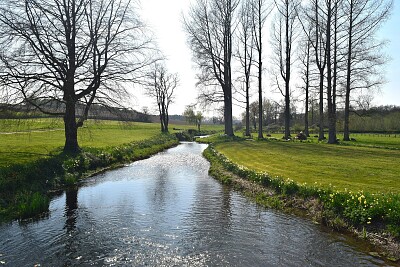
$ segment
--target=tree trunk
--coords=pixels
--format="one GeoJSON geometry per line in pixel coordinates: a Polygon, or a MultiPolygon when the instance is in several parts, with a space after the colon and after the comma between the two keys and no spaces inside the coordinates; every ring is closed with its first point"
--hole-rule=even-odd
{"type": "Polygon", "coordinates": [[[324,97],[323,96],[324,92],[323,88],[324,90],[323,82],[324,76],[323,69],[322,72],[320,71],[320,93],[319,112],[319,141],[323,140],[325,139],[324,134],[324,120],[323,105],[323,101],[324,97]]]}
{"type": "Polygon", "coordinates": [[[351,1],[350,4],[350,18],[348,47],[347,58],[347,63],[346,84],[345,104],[345,108],[344,117],[345,115],[344,124],[344,136],[343,140],[346,141],[350,141],[349,121],[350,111],[350,103],[351,81],[351,70],[352,70],[351,66],[352,62],[352,48],[353,20],[353,1],[351,1]]]}
{"type": "Polygon", "coordinates": [[[328,113],[329,129],[328,140],[328,144],[332,144],[336,143],[336,116],[334,110],[333,98],[332,91],[332,73],[331,50],[331,24],[332,14],[331,1],[328,1],[327,25],[326,41],[327,69],[327,91],[328,113]]]}
{"type": "Polygon", "coordinates": [[[234,136],[233,128],[232,111],[232,99],[231,94],[232,96],[231,88],[226,88],[226,92],[224,96],[224,103],[225,107],[224,110],[225,130],[225,134],[229,136],[234,136]]]}
{"type": "Polygon", "coordinates": [[[259,122],[258,137],[259,139],[263,139],[263,109],[262,88],[262,24],[261,20],[262,16],[261,11],[262,6],[260,0],[258,3],[258,18],[259,16],[258,25],[258,73],[259,101],[259,122]]]}
{"type": "Polygon", "coordinates": [[[305,102],[305,128],[304,133],[306,137],[309,137],[309,113],[309,83],[310,83],[309,79],[310,57],[310,41],[308,41],[307,44],[306,64],[306,75],[305,79],[306,79],[305,91],[306,95],[305,102]]]}
{"type": "Polygon", "coordinates": [[[78,128],[77,125],[76,120],[75,105],[75,101],[71,100],[67,100],[66,103],[66,108],[64,117],[65,135],[65,139],[66,137],[64,148],[64,152],[69,153],[75,153],[79,152],[80,149],[78,144],[77,133],[78,128]]]}
{"type": "Polygon", "coordinates": [[[258,72],[259,78],[258,76],[259,98],[259,121],[258,134],[258,138],[261,139],[263,138],[263,109],[262,100],[263,102],[262,95],[262,67],[261,50],[259,53],[259,67],[258,72]]]}
{"type": "Polygon", "coordinates": [[[168,133],[169,131],[169,127],[168,129],[169,124],[169,120],[168,109],[166,102],[165,101],[163,107],[164,123],[164,132],[168,133]]]}
{"type": "Polygon", "coordinates": [[[248,80],[246,80],[246,119],[245,117],[246,129],[245,136],[250,136],[250,116],[249,111],[250,113],[249,100],[249,87],[248,80]]]}
{"type": "Polygon", "coordinates": [[[285,68],[286,76],[284,80],[285,80],[285,131],[285,138],[287,141],[290,137],[290,119],[291,121],[290,114],[291,114],[290,109],[290,84],[291,72],[290,74],[291,68],[290,70],[291,62],[291,50],[290,48],[292,44],[290,39],[289,38],[289,27],[294,25],[289,25],[289,3],[287,0],[286,2],[285,29],[285,34],[286,44],[285,55],[286,59],[285,68]]]}
{"type": "Polygon", "coordinates": [[[305,136],[309,137],[309,106],[309,99],[308,84],[306,88],[306,92],[305,109],[305,121],[304,119],[305,125],[304,132],[305,136]]]}
{"type": "Polygon", "coordinates": [[[350,105],[349,101],[350,97],[350,89],[349,91],[347,87],[346,89],[345,104],[345,108],[344,117],[345,115],[344,124],[344,136],[343,140],[346,141],[350,141],[349,121],[350,111],[350,105]]]}
{"type": "Polygon", "coordinates": [[[286,89],[285,100],[285,138],[287,141],[290,137],[290,102],[289,89],[289,85],[287,80],[285,85],[286,89]]]}

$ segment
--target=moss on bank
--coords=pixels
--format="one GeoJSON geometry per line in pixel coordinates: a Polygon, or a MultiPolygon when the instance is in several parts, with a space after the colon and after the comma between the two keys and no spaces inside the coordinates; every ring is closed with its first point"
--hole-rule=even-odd
{"type": "Polygon", "coordinates": [[[153,138],[105,149],[89,148],[85,148],[77,155],[71,155],[61,154],[26,164],[18,164],[8,167],[0,168],[0,221],[6,221],[11,219],[24,218],[28,218],[39,214],[48,211],[50,200],[50,196],[52,192],[75,184],[82,179],[100,171],[118,166],[125,163],[146,158],[167,148],[177,145],[179,142],[175,135],[171,134],[161,134],[153,138]]]}
{"type": "Polygon", "coordinates": [[[400,231],[400,198],[398,194],[383,194],[377,195],[360,192],[339,192],[332,189],[321,188],[316,185],[299,184],[289,179],[285,180],[278,177],[271,177],[266,173],[259,173],[233,163],[220,153],[211,145],[204,151],[204,155],[211,163],[209,173],[223,183],[232,185],[253,199],[259,204],[269,208],[288,211],[292,213],[300,213],[310,218],[315,222],[324,224],[336,230],[356,233],[360,238],[367,239],[376,246],[382,256],[397,263],[400,258],[400,244],[399,239],[400,231]]]}

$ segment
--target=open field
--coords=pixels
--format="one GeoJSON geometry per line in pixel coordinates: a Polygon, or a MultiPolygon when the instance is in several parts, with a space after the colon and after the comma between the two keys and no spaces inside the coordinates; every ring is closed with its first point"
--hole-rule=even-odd
{"type": "MultiPolygon", "coordinates": [[[[2,167],[16,163],[26,163],[61,151],[65,141],[62,119],[29,119],[21,120],[0,120],[0,167],[2,167]]],[[[118,121],[101,121],[89,120],[78,131],[78,140],[81,147],[86,147],[103,148],[121,145],[121,144],[148,139],[160,133],[160,125],[157,123],[120,122],[118,121]]],[[[191,125],[170,125],[171,133],[173,128],[185,129],[197,127],[191,125]]],[[[207,130],[222,129],[222,126],[206,125],[201,128],[207,130]]]]}
{"type": "MultiPolygon", "coordinates": [[[[355,139],[355,141],[343,142],[343,134],[338,134],[337,137],[340,140],[341,144],[347,145],[360,146],[364,146],[381,148],[396,149],[400,149],[400,134],[387,134],[365,133],[356,133],[349,136],[355,139]]],[[[280,133],[274,133],[270,135],[272,138],[281,139],[284,135],[280,133]]],[[[307,141],[314,143],[318,143],[318,138],[311,135],[307,141]]],[[[236,135],[239,136],[243,136],[242,132],[237,132],[236,135]]],[[[257,133],[253,133],[252,135],[254,139],[257,137],[257,133]]],[[[293,138],[297,134],[292,133],[293,138]]],[[[327,133],[324,137],[328,137],[327,133]]],[[[266,137],[266,135],[263,136],[266,137]]]]}
{"type": "Polygon", "coordinates": [[[332,145],[312,143],[269,141],[237,141],[233,142],[218,143],[215,148],[221,152],[234,162],[254,170],[261,172],[266,172],[273,176],[279,176],[283,178],[289,178],[301,183],[313,184],[315,183],[320,184],[324,187],[333,186],[340,190],[346,190],[357,191],[362,190],[373,193],[374,192],[400,192],[400,167],[399,163],[400,155],[400,151],[387,149],[367,147],[332,145]]]}

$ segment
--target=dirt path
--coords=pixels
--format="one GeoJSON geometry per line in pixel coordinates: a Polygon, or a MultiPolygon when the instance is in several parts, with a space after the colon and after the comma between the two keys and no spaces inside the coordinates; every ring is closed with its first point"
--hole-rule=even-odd
{"type": "Polygon", "coordinates": [[[31,133],[40,132],[38,133],[43,132],[49,132],[58,131],[62,131],[65,129],[59,128],[57,129],[42,129],[26,131],[10,132],[0,132],[0,135],[5,135],[20,134],[31,133]]]}

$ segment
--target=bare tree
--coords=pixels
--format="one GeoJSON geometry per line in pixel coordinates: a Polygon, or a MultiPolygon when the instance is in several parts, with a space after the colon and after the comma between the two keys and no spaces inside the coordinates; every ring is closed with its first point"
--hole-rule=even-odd
{"type": "Polygon", "coordinates": [[[169,107],[173,100],[174,89],[175,90],[179,83],[178,75],[176,73],[172,74],[168,73],[165,66],[159,64],[155,64],[153,70],[148,73],[147,77],[148,81],[146,89],[147,89],[147,95],[151,96],[156,101],[159,113],[161,128],[161,132],[168,132],[169,120],[169,107]]]}
{"type": "Polygon", "coordinates": [[[275,0],[275,5],[278,12],[277,12],[274,23],[272,25],[272,37],[271,41],[274,52],[273,57],[274,65],[279,67],[278,73],[275,76],[277,86],[285,100],[285,128],[284,139],[290,139],[290,119],[291,115],[290,108],[290,90],[291,68],[293,61],[293,54],[294,50],[293,47],[295,40],[299,33],[298,10],[300,5],[300,1],[279,0],[275,0]],[[280,78],[282,79],[284,84],[282,89],[280,78]]]}
{"type": "Polygon", "coordinates": [[[326,61],[327,71],[327,93],[328,115],[329,132],[328,135],[328,143],[332,144],[336,143],[336,118],[334,98],[332,84],[333,79],[332,74],[332,66],[333,68],[332,59],[332,22],[334,19],[333,13],[334,11],[334,0],[325,0],[326,10],[325,15],[326,13],[326,39],[325,37],[326,42],[325,46],[326,52],[326,57],[327,63],[326,61]]]}
{"type": "Polygon", "coordinates": [[[348,14],[347,34],[348,40],[347,51],[345,106],[344,140],[349,142],[350,138],[349,124],[351,91],[362,88],[367,89],[376,87],[384,82],[380,77],[379,67],[383,65],[386,61],[381,51],[383,43],[375,40],[374,35],[379,28],[388,18],[394,2],[390,0],[344,0],[343,7],[345,14],[348,14]]]}
{"type": "Polygon", "coordinates": [[[63,116],[65,127],[65,152],[79,152],[77,136],[78,127],[82,126],[92,104],[117,105],[119,99],[128,95],[123,85],[136,80],[138,72],[151,61],[146,52],[150,43],[144,31],[144,27],[137,18],[132,1],[116,0],[72,0],[58,1],[33,0],[25,1],[10,0],[0,2],[0,23],[1,75],[4,90],[14,91],[15,101],[23,100],[46,114],[63,116]]]}
{"type": "Polygon", "coordinates": [[[311,71],[312,73],[311,64],[312,56],[311,52],[312,47],[311,46],[311,41],[307,37],[311,35],[311,30],[312,30],[309,26],[306,33],[306,37],[302,39],[299,46],[300,50],[299,58],[301,66],[300,75],[304,85],[305,98],[304,103],[305,103],[304,126],[304,134],[309,138],[309,111],[311,83],[312,82],[311,71]]]}
{"type": "Polygon", "coordinates": [[[274,5],[268,4],[267,0],[252,0],[253,8],[253,29],[254,39],[256,50],[258,54],[258,58],[255,63],[258,69],[258,94],[259,114],[258,119],[259,121],[258,138],[263,138],[263,126],[262,128],[263,116],[262,112],[263,110],[262,105],[263,101],[262,82],[263,64],[262,60],[263,50],[263,42],[262,44],[263,36],[263,31],[264,25],[273,8],[274,5]]]}
{"type": "Polygon", "coordinates": [[[246,106],[245,115],[245,136],[250,136],[250,93],[251,73],[251,69],[253,65],[254,44],[253,23],[253,18],[252,7],[251,2],[247,1],[242,1],[242,5],[240,11],[238,35],[239,46],[238,51],[238,55],[240,62],[241,66],[243,69],[245,89],[245,102],[246,106]]]}
{"type": "Polygon", "coordinates": [[[233,24],[234,12],[240,2],[237,0],[197,0],[191,8],[188,15],[184,19],[184,26],[186,30],[195,61],[201,73],[198,76],[198,85],[202,87],[201,99],[208,102],[222,101],[224,104],[224,112],[225,134],[233,137],[232,102],[232,52],[233,24]]]}
{"type": "MultiPolygon", "coordinates": [[[[326,42],[326,37],[327,23],[325,14],[324,10],[321,6],[321,1],[317,0],[310,0],[309,5],[305,7],[303,13],[306,19],[312,26],[313,30],[312,34],[308,37],[314,50],[315,62],[319,72],[319,140],[325,139],[324,134],[324,85],[325,71],[327,63],[326,42]]],[[[306,23],[302,22],[303,29],[305,28],[305,24],[306,23]]]]}

